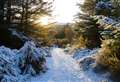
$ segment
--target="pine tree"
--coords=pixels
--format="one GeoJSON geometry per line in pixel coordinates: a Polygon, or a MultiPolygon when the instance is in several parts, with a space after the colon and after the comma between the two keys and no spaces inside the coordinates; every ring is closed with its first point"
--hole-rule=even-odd
{"type": "Polygon", "coordinates": [[[85,0],[85,1],[83,5],[80,6],[82,7],[80,7],[82,11],[91,15],[95,15],[94,14],[96,3],[96,1],[94,0],[85,0]]]}
{"type": "Polygon", "coordinates": [[[100,35],[98,26],[99,26],[96,22],[98,21],[93,18],[87,15],[88,16],[84,15],[79,19],[81,19],[83,20],[77,23],[78,30],[77,31],[80,37],[82,37],[82,39],[80,39],[79,43],[80,45],[82,41],[82,46],[84,44],[85,47],[90,48],[100,47],[101,42],[100,38],[101,36],[100,35]]]}
{"type": "Polygon", "coordinates": [[[24,35],[29,35],[31,33],[35,34],[36,33],[32,31],[35,31],[39,29],[35,29],[32,27],[34,27],[33,23],[36,19],[37,18],[43,15],[49,15],[50,10],[52,2],[47,2],[43,0],[0,0],[0,25],[1,25],[0,29],[0,33],[3,33],[1,34],[0,35],[0,42],[1,40],[4,45],[5,43],[5,46],[15,48],[20,48],[23,44],[26,39],[20,39],[22,38],[21,34],[24,35]],[[14,36],[12,32],[14,29],[16,32],[16,33],[14,36]],[[13,44],[12,41],[15,41],[13,44]],[[21,37],[17,36],[20,35],[21,37]],[[20,46],[17,45],[21,44],[20,45],[20,46]],[[11,29],[13,30],[8,30],[11,29]]]}

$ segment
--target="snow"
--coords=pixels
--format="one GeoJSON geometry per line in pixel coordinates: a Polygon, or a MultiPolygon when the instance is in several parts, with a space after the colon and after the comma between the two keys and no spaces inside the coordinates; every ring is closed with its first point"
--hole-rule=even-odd
{"type": "Polygon", "coordinates": [[[116,20],[112,19],[112,18],[101,15],[97,15],[93,17],[99,20],[97,21],[99,22],[96,22],[102,26],[107,26],[111,25],[113,28],[120,29],[120,19],[116,20]]]}
{"type": "Polygon", "coordinates": [[[11,28],[8,29],[12,32],[12,35],[17,36],[19,39],[27,41],[25,40],[28,40],[28,36],[27,38],[24,33],[20,32],[15,29],[11,28]]]}
{"type": "Polygon", "coordinates": [[[98,50],[99,49],[95,49],[91,50],[87,49],[76,50],[74,54],[69,54],[63,49],[55,47],[49,48],[50,47],[42,48],[37,48],[34,43],[29,41],[30,42],[25,43],[25,44],[20,50],[14,49],[14,50],[7,48],[3,46],[0,47],[0,78],[1,82],[101,82],[103,81],[108,82],[112,82],[108,79],[108,75],[107,73],[99,74],[95,73],[93,69],[94,61],[92,58],[98,50]],[[32,57],[30,53],[31,61],[32,60],[38,60],[40,56],[41,57],[45,57],[46,55],[46,63],[47,64],[43,63],[43,68],[45,69],[47,65],[48,70],[45,73],[41,72],[41,73],[37,75],[31,64],[29,64],[26,70],[22,71],[19,66],[19,64],[24,65],[24,60],[29,52],[32,53],[32,57]],[[35,76],[32,76],[33,75],[35,76]]]}
{"type": "Polygon", "coordinates": [[[113,6],[112,5],[110,2],[106,2],[100,1],[96,4],[96,9],[100,10],[101,9],[112,9],[113,6]]]}
{"type": "Polygon", "coordinates": [[[94,72],[91,67],[90,69],[89,67],[89,69],[84,71],[84,70],[81,69],[83,68],[80,68],[80,63],[77,61],[78,59],[80,60],[81,58],[81,62],[84,61],[85,58],[89,58],[87,57],[85,57],[89,54],[91,55],[93,53],[97,52],[97,49],[93,50],[89,51],[91,50],[79,50],[74,54],[77,54],[74,59],[72,55],[68,54],[65,53],[63,49],[57,48],[53,48],[53,50],[51,50],[51,53],[52,57],[47,57],[47,61],[46,63],[48,67],[48,71],[47,72],[34,77],[33,77],[26,82],[112,82],[107,78],[107,74],[106,73],[104,74],[98,74],[94,73],[94,72]],[[82,56],[78,56],[78,54],[80,55],[82,56]],[[76,61],[76,57],[77,59],[76,61]]]}
{"type": "MultiPolygon", "coordinates": [[[[13,50],[9,48],[7,48],[3,46],[0,47],[0,82],[24,82],[33,74],[35,75],[36,73],[33,68],[30,62],[28,63],[30,63],[27,68],[28,69],[26,69],[23,71],[21,70],[20,65],[22,66],[27,62],[25,62],[27,57],[29,57],[30,55],[31,59],[30,61],[36,60],[36,61],[40,60],[37,58],[41,58],[45,55],[42,53],[41,53],[39,49],[41,48],[37,48],[33,42],[29,41],[27,42],[26,42],[24,46],[19,50],[13,49],[15,50],[13,50]]],[[[45,64],[44,63],[42,64],[43,68],[45,68],[45,64]]],[[[29,61],[29,58],[28,59],[29,61]]]]}
{"type": "Polygon", "coordinates": [[[92,49],[94,50],[86,49],[78,49],[78,51],[77,49],[73,55],[73,58],[77,60],[78,60],[84,57],[94,55],[96,52],[97,54],[98,49],[92,49]]]}
{"type": "Polygon", "coordinates": [[[113,24],[118,23],[116,21],[111,18],[103,16],[104,15],[99,15],[94,18],[100,19],[98,21],[98,23],[99,23],[103,25],[104,24],[113,24]]]}

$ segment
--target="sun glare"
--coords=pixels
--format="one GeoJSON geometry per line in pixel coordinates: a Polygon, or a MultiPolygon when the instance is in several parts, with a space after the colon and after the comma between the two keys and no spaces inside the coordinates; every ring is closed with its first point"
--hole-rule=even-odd
{"type": "Polygon", "coordinates": [[[77,7],[79,6],[76,6],[77,3],[81,3],[81,4],[85,1],[83,0],[54,0],[53,7],[54,5],[54,8],[53,13],[52,13],[55,18],[54,18],[57,22],[62,23],[68,23],[72,22],[72,21],[74,17],[74,15],[75,15],[81,10],[77,7]]]}
{"type": "Polygon", "coordinates": [[[47,25],[49,22],[48,18],[47,17],[43,17],[42,19],[41,17],[41,22],[43,25],[47,25]]]}
{"type": "Polygon", "coordinates": [[[49,24],[49,17],[45,16],[41,17],[35,21],[36,24],[47,25],[49,24]]]}
{"type": "Polygon", "coordinates": [[[79,11],[80,13],[80,10],[78,6],[77,7],[77,3],[83,4],[82,3],[85,1],[83,0],[54,0],[53,3],[53,8],[52,17],[45,16],[41,17],[37,20],[35,22],[36,24],[47,25],[51,22],[63,23],[64,24],[73,22],[74,17],[79,11]]]}

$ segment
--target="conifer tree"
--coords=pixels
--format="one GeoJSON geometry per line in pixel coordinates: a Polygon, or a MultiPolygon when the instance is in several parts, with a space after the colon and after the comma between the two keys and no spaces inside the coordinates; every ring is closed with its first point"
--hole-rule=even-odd
{"type": "Polygon", "coordinates": [[[80,6],[82,7],[80,7],[82,11],[88,14],[93,15],[94,15],[94,13],[95,9],[94,11],[96,4],[96,0],[85,0],[83,5],[80,6]]]}
{"type": "Polygon", "coordinates": [[[88,16],[85,15],[81,17],[82,21],[78,22],[77,25],[78,29],[77,27],[78,30],[77,31],[79,35],[79,37],[82,37],[82,39],[80,39],[79,44],[83,44],[82,45],[84,44],[84,47],[91,48],[100,47],[101,42],[100,37],[101,37],[99,31],[99,27],[97,26],[99,26],[96,22],[98,21],[93,18],[87,15],[88,16]]]}

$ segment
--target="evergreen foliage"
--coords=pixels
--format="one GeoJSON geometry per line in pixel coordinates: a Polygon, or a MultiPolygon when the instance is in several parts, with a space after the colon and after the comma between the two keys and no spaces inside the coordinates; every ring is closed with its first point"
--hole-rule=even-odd
{"type": "Polygon", "coordinates": [[[34,43],[32,42],[26,42],[24,46],[19,50],[12,50],[3,46],[1,47],[0,48],[0,82],[25,82],[28,77],[38,74],[41,72],[45,71],[46,69],[45,63],[46,61],[44,55],[45,54],[47,53],[42,53],[45,51],[41,52],[40,49],[41,48],[36,48],[34,43]]]}
{"type": "Polygon", "coordinates": [[[99,26],[96,22],[98,21],[93,19],[95,18],[93,18],[89,16],[85,16],[87,15],[81,17],[84,19],[81,19],[83,20],[78,23],[77,24],[77,28],[78,36],[80,36],[79,40],[79,44],[81,44],[85,46],[87,48],[91,48],[100,47],[101,42],[100,37],[99,29],[98,26],[99,26]]]}
{"type": "MultiPolygon", "coordinates": [[[[36,35],[37,34],[31,31],[34,31],[41,32],[37,30],[39,29],[34,29],[34,27],[33,23],[37,18],[42,16],[45,15],[50,15],[51,9],[50,9],[52,4],[53,3],[49,1],[47,2],[43,0],[0,0],[0,29],[0,41],[2,42],[1,46],[2,44],[4,45],[11,48],[19,48],[24,45],[25,40],[21,39],[23,36],[19,37],[21,35],[19,34],[24,34],[24,36],[31,37],[31,36],[28,35],[32,33],[34,34],[32,35],[36,35]],[[16,35],[13,35],[13,31],[14,30],[15,30],[14,34],[16,35]],[[12,30],[10,30],[11,28],[12,30]],[[14,40],[14,44],[13,42],[14,40]]],[[[33,39],[33,38],[34,37],[30,38],[33,39]]]]}
{"type": "Polygon", "coordinates": [[[94,10],[96,5],[96,1],[94,0],[85,0],[83,5],[80,5],[80,7],[82,11],[91,15],[94,15],[94,10]]]}

